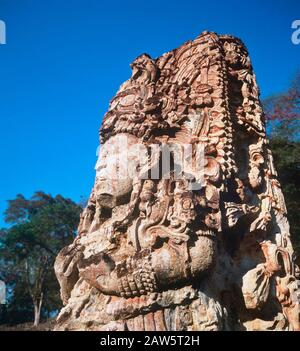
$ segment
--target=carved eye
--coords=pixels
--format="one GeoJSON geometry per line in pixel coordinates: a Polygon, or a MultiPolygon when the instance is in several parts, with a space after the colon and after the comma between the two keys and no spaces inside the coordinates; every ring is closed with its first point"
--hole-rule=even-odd
{"type": "Polygon", "coordinates": [[[129,106],[133,105],[136,99],[136,96],[132,94],[130,95],[128,95],[124,97],[120,100],[120,104],[125,107],[125,106],[129,106]]]}

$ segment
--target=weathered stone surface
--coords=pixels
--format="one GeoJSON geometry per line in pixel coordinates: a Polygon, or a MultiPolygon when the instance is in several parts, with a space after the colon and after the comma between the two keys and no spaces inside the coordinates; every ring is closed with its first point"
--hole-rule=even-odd
{"type": "Polygon", "coordinates": [[[79,234],[73,244],[61,251],[56,260],[55,269],[61,288],[61,295],[65,306],[58,316],[56,329],[61,330],[299,330],[298,269],[294,264],[285,204],[265,132],[264,116],[259,98],[259,92],[246,48],[240,40],[231,36],[205,32],[194,39],[154,60],[144,53],[132,62],[132,77],[120,87],[103,120],[100,135],[102,144],[95,184],[78,228],[79,234]],[[132,175],[120,176],[122,166],[130,170],[132,175]],[[171,150],[171,160],[169,164],[164,157],[171,150]]]}

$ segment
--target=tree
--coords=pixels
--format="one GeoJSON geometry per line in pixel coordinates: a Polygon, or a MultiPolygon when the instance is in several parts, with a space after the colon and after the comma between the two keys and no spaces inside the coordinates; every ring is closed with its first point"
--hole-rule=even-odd
{"type": "Polygon", "coordinates": [[[10,311],[15,311],[25,306],[16,306],[16,303],[22,303],[30,298],[34,317],[34,325],[38,326],[44,305],[44,314],[48,314],[52,311],[60,307],[58,295],[59,288],[55,278],[53,267],[55,257],[60,249],[72,241],[75,237],[80,215],[82,208],[71,200],[58,195],[53,197],[39,190],[29,200],[20,194],[14,199],[8,201],[9,205],[5,213],[5,220],[13,225],[8,229],[2,230],[0,237],[0,252],[2,263],[1,268],[2,274],[13,291],[13,296],[8,307],[8,316],[10,311]]]}
{"type": "Polygon", "coordinates": [[[268,130],[271,138],[278,138],[293,141],[299,141],[300,121],[300,71],[296,73],[296,74],[290,86],[286,92],[266,98],[263,102],[266,120],[267,120],[268,130]]]}
{"type": "Polygon", "coordinates": [[[288,217],[291,227],[291,236],[297,257],[297,263],[300,264],[300,221],[299,210],[300,188],[299,184],[300,174],[300,72],[296,74],[289,89],[281,94],[267,98],[264,102],[264,106],[267,122],[267,128],[270,139],[271,149],[273,153],[275,164],[277,168],[279,180],[280,180],[285,198],[288,211],[288,217]]]}

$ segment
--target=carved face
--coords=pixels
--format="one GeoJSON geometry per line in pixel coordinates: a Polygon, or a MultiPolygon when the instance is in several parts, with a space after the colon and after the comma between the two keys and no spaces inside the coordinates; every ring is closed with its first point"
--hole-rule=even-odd
{"type": "Polygon", "coordinates": [[[133,169],[137,164],[137,160],[138,156],[136,152],[133,152],[134,147],[133,146],[139,143],[138,138],[129,134],[119,134],[112,137],[101,146],[99,158],[95,167],[97,172],[96,179],[96,184],[95,188],[97,201],[102,207],[111,208],[124,203],[127,201],[132,189],[134,174],[133,169]]]}

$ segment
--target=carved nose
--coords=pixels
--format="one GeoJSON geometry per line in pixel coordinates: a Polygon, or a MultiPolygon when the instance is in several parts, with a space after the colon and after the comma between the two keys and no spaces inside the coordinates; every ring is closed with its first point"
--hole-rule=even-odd
{"type": "Polygon", "coordinates": [[[100,203],[102,207],[107,208],[113,209],[116,205],[116,200],[115,196],[112,195],[107,193],[103,193],[98,196],[99,203],[100,203]]]}

